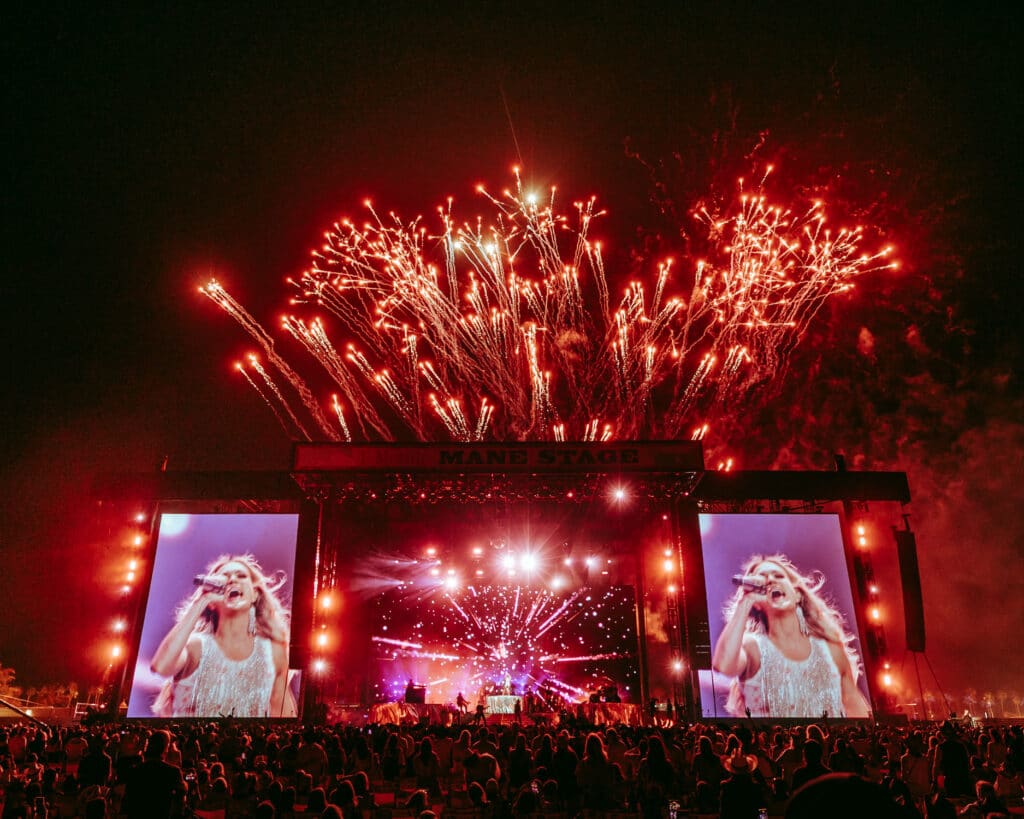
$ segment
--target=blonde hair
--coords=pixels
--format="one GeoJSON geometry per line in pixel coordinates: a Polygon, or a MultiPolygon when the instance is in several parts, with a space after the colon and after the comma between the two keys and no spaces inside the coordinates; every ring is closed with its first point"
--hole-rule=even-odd
{"type": "MultiPolygon", "coordinates": [[[[240,563],[247,569],[258,596],[254,605],[256,613],[256,634],[267,638],[274,642],[286,643],[289,636],[289,612],[276,593],[285,585],[287,579],[283,570],[270,575],[266,574],[253,554],[234,555],[223,553],[206,566],[205,575],[216,575],[230,562],[240,563]]],[[[220,616],[216,610],[209,608],[203,612],[194,628],[195,632],[216,633],[220,616]]],[[[200,587],[180,605],[177,611],[177,620],[181,619],[192,604],[205,592],[200,587]]]]}
{"type": "MultiPolygon", "coordinates": [[[[827,580],[819,570],[804,575],[785,554],[753,555],[743,564],[742,573],[749,576],[762,563],[769,562],[778,565],[784,572],[799,596],[799,605],[803,612],[808,634],[842,647],[849,661],[853,682],[857,681],[862,670],[861,659],[853,643],[857,637],[845,627],[845,619],[836,606],[819,593],[827,580]]],[[[745,632],[768,635],[768,618],[759,608],[752,608],[745,624],[745,632]]],[[[730,621],[741,599],[747,593],[740,587],[722,608],[726,622],[730,621]]],[[[739,714],[743,713],[742,701],[738,681],[734,681],[726,709],[739,706],[739,714]]]]}

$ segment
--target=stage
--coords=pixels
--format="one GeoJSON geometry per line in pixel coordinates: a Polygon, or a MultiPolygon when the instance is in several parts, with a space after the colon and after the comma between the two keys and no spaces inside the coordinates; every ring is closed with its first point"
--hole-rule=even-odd
{"type": "MultiPolygon", "coordinates": [[[[375,724],[416,724],[427,722],[432,725],[450,726],[478,724],[475,714],[469,713],[461,715],[453,705],[433,703],[421,704],[401,702],[375,704],[370,706],[366,721],[375,724]]],[[[594,725],[618,725],[641,726],[642,710],[638,705],[626,703],[584,703],[575,706],[575,715],[594,725]]],[[[560,721],[558,712],[537,712],[521,715],[522,724],[558,725],[560,721]]],[[[514,704],[508,704],[508,710],[484,714],[486,724],[506,724],[514,721],[514,704]]],[[[488,698],[514,700],[520,698],[510,696],[488,698]]]]}
{"type": "Polygon", "coordinates": [[[889,679],[881,614],[886,608],[867,557],[893,530],[890,507],[875,511],[881,501],[906,503],[909,493],[903,473],[722,473],[704,470],[700,442],[297,446],[289,481],[244,479],[234,474],[162,475],[153,495],[162,506],[146,563],[153,568],[132,632],[126,680],[130,717],[148,718],[165,682],[151,672],[152,657],[175,622],[174,613],[227,541],[256,556],[262,569],[284,580],[280,601],[291,602],[289,668],[302,673],[299,706],[353,723],[460,725],[474,723],[479,699],[488,724],[557,724],[563,708],[579,722],[638,725],[647,720],[648,703],[686,702],[686,718],[726,717],[731,680],[712,670],[713,651],[723,630],[722,612],[739,592],[735,579],[748,571],[749,543],[784,553],[795,577],[823,577],[824,593],[865,671],[857,681],[856,713],[872,713],[872,682],[889,679]],[[248,498],[245,512],[225,513],[223,501],[248,498]],[[461,715],[453,703],[468,696],[472,703],[461,715]],[[692,580],[680,594],[684,565],[692,580]],[[621,697],[630,704],[589,701],[621,697]],[[417,696],[404,697],[411,681],[417,696]]]}

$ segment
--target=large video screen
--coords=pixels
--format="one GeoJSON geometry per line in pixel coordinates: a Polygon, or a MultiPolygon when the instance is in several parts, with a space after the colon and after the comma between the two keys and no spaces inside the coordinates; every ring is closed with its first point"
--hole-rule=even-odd
{"type": "Polygon", "coordinates": [[[289,671],[290,620],[298,525],[298,514],[163,514],[161,518],[148,598],[142,626],[135,673],[128,703],[129,718],[295,717],[298,673],[289,671]]]}
{"type": "Polygon", "coordinates": [[[704,717],[805,718],[858,718],[871,716],[869,693],[861,659],[862,653],[839,517],[833,514],[701,514],[700,523],[713,668],[698,671],[704,717]]]}
{"type": "Polygon", "coordinates": [[[620,513],[603,503],[576,504],[551,500],[517,504],[429,504],[371,510],[343,525],[346,553],[357,558],[342,561],[348,611],[361,619],[348,625],[364,639],[357,647],[352,636],[344,644],[351,650],[365,651],[366,697],[377,702],[409,701],[452,706],[462,701],[471,713],[481,703],[488,714],[520,706],[525,712],[558,711],[588,701],[637,702],[639,698],[639,645],[637,633],[635,542],[651,536],[641,512],[620,513]]]}
{"type": "Polygon", "coordinates": [[[574,584],[573,588],[552,588],[548,582],[494,584],[486,582],[450,589],[441,584],[423,589],[401,587],[376,597],[377,625],[373,638],[377,664],[377,696],[389,700],[402,700],[410,681],[430,703],[458,703],[460,694],[472,710],[479,703],[491,711],[501,711],[502,697],[533,697],[535,710],[560,710],[591,699],[633,702],[638,684],[637,639],[634,586],[574,584]]]}

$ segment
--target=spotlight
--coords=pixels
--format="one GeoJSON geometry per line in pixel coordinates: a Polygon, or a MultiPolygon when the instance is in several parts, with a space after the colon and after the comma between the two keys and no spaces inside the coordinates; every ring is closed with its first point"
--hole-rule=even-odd
{"type": "Polygon", "coordinates": [[[533,572],[537,567],[538,562],[536,555],[529,553],[525,553],[522,557],[520,563],[522,569],[527,572],[533,572]]]}
{"type": "Polygon", "coordinates": [[[510,572],[514,570],[515,566],[515,555],[509,554],[503,557],[502,561],[503,567],[510,571],[510,572]]]}
{"type": "Polygon", "coordinates": [[[326,646],[328,642],[328,635],[323,632],[318,635],[317,640],[318,645],[322,647],[326,646]]]}
{"type": "Polygon", "coordinates": [[[681,660],[676,660],[673,664],[673,670],[680,673],[683,669],[683,664],[681,660]]]}
{"type": "Polygon", "coordinates": [[[557,590],[561,588],[565,585],[565,579],[560,576],[554,576],[551,580],[550,585],[553,590],[557,590]]]}
{"type": "Polygon", "coordinates": [[[664,571],[667,573],[671,573],[673,570],[673,562],[670,560],[665,560],[663,564],[664,571]]]}
{"type": "Polygon", "coordinates": [[[445,578],[444,583],[445,588],[451,591],[456,590],[459,586],[459,580],[455,575],[451,575],[445,578]]]}
{"type": "Polygon", "coordinates": [[[313,670],[318,673],[323,672],[326,668],[326,662],[322,659],[319,658],[314,661],[313,666],[313,670]]]}
{"type": "Polygon", "coordinates": [[[472,554],[476,557],[478,557],[482,555],[483,550],[481,547],[477,546],[472,549],[472,554]]]}

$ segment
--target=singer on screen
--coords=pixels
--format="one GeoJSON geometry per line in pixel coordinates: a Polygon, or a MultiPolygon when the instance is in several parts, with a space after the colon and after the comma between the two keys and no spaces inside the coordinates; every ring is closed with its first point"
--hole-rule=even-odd
{"type": "Polygon", "coordinates": [[[856,684],[861,662],[852,644],[855,637],[844,628],[842,615],[819,594],[825,578],[804,576],[786,556],[779,554],[767,557],[758,555],[748,560],[733,582],[739,587],[723,608],[726,624],[714,648],[713,670],[734,677],[726,709],[735,716],[767,717],[819,718],[824,712],[830,717],[868,717],[871,709],[856,684]]]}
{"type": "Polygon", "coordinates": [[[151,665],[152,672],[169,678],[152,708],[156,715],[164,717],[212,717],[232,715],[236,717],[294,717],[295,705],[287,690],[289,615],[276,593],[285,581],[283,576],[267,577],[253,555],[221,555],[194,581],[198,588],[178,608],[177,621],[156,649],[151,665]]]}

